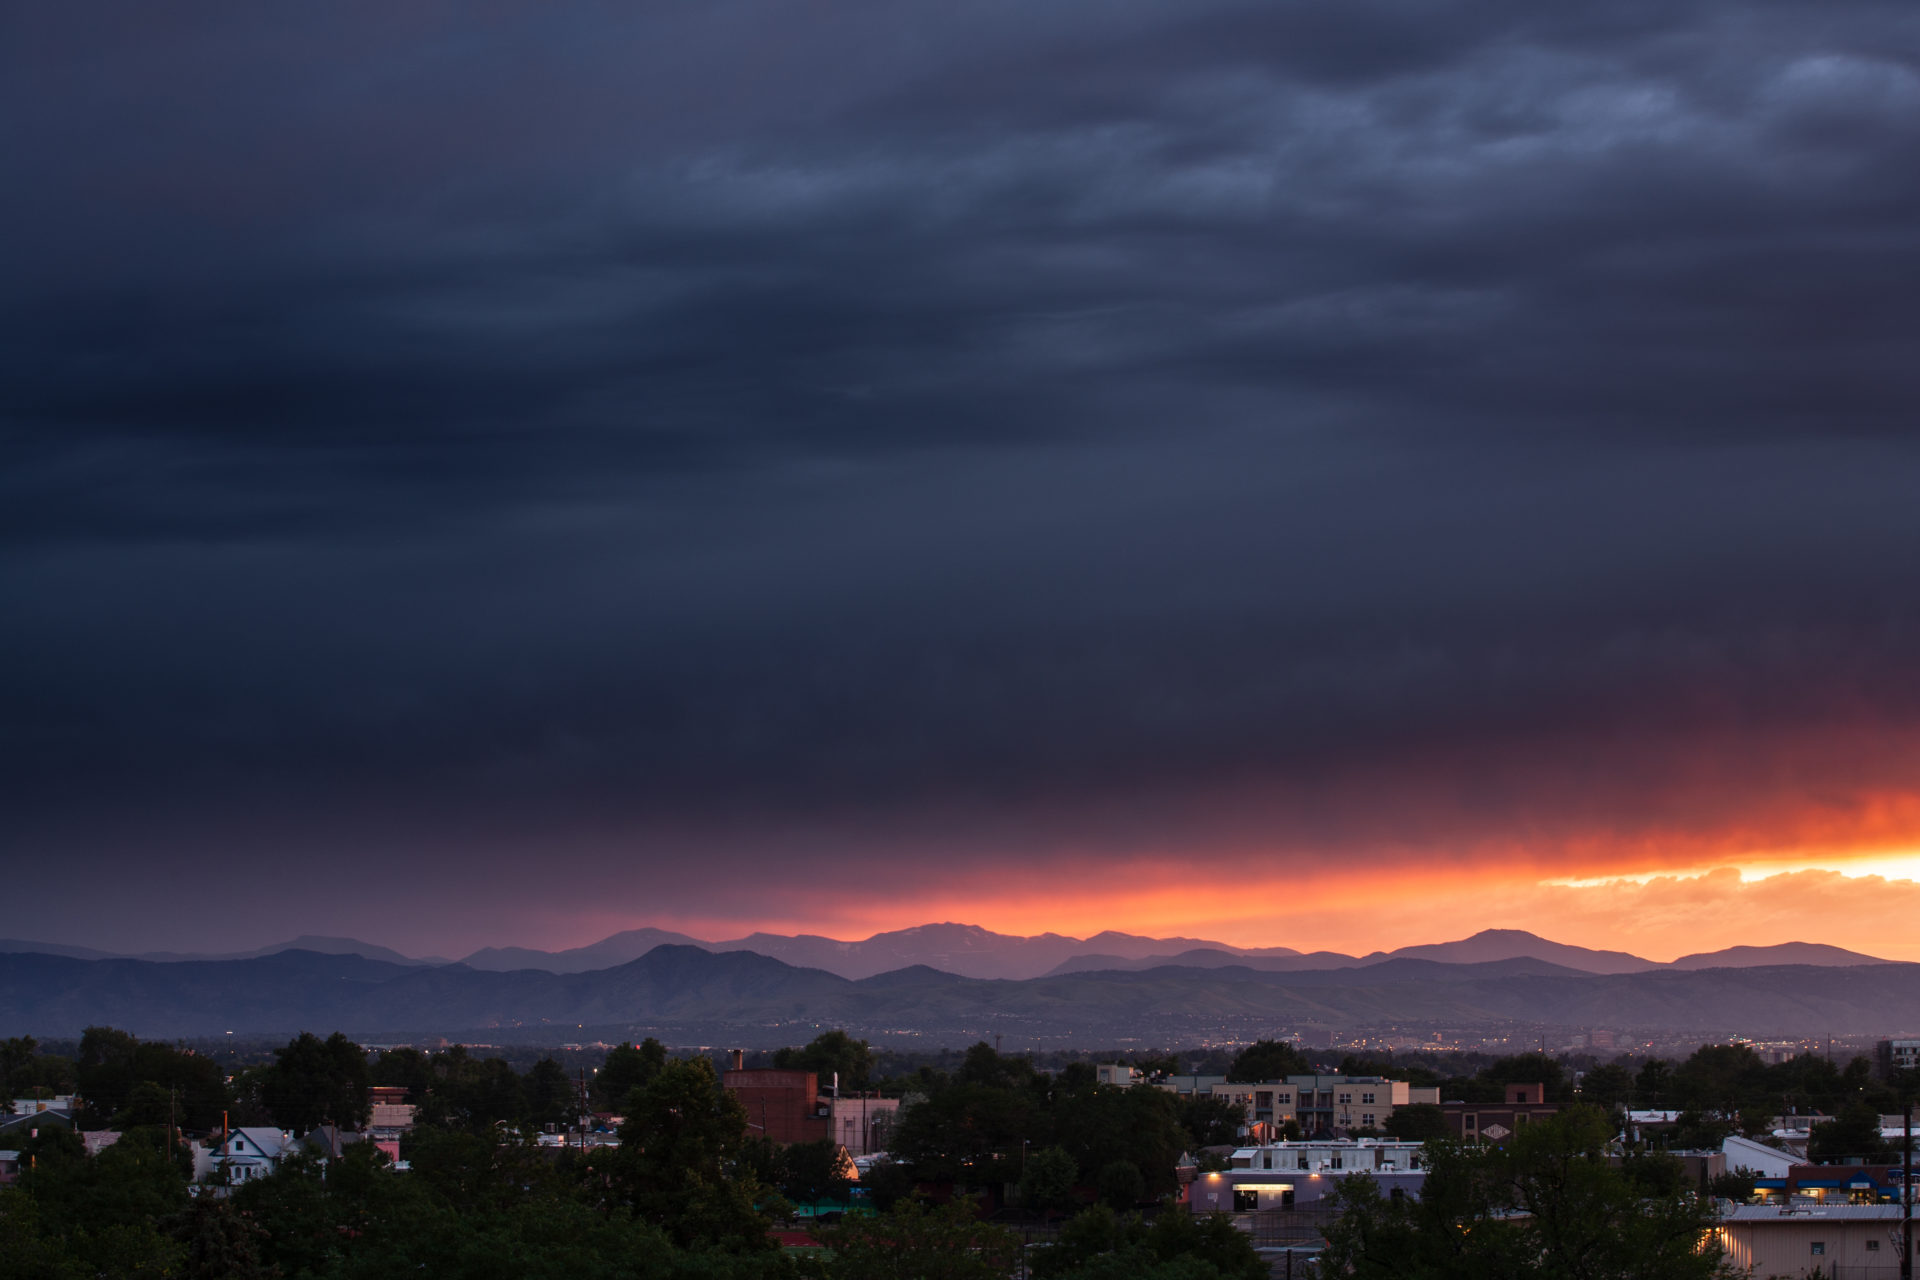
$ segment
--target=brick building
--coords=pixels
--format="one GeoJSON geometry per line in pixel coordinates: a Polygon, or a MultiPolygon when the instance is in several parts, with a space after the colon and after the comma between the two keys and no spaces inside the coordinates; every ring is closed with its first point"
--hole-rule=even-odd
{"type": "Polygon", "coordinates": [[[1543,1083],[1521,1083],[1505,1085],[1503,1100],[1499,1103],[1443,1102],[1441,1107],[1450,1135],[1457,1138],[1500,1141],[1527,1123],[1556,1114],[1558,1107],[1545,1101],[1543,1083]]]}
{"type": "Polygon", "coordinates": [[[746,1069],[736,1064],[722,1074],[723,1088],[738,1099],[746,1109],[749,1136],[764,1136],[781,1145],[833,1138],[831,1101],[820,1097],[816,1073],[808,1071],[777,1069],[746,1069]]]}

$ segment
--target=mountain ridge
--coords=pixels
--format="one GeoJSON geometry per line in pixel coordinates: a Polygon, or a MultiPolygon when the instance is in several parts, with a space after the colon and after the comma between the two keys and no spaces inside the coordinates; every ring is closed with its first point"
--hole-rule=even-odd
{"type": "Polygon", "coordinates": [[[1898,1033],[1920,1026],[1920,964],[1850,966],[1842,983],[1831,966],[1799,965],[1589,974],[1528,957],[1460,964],[1411,956],[1349,967],[1283,972],[1240,966],[1091,971],[1018,980],[969,978],[919,966],[856,980],[750,953],[665,944],[626,965],[574,974],[394,964],[364,957],[293,950],[255,959],[216,961],[89,960],[34,953],[0,953],[0,1025],[38,1036],[73,1036],[89,1025],[112,1025],[148,1038],[343,1031],[367,1039],[473,1035],[559,1043],[581,1038],[584,1026],[684,1036],[691,1042],[800,1042],[833,1025],[858,1035],[960,1045],[993,1035],[1099,1043],[1124,1038],[1169,1044],[1235,1027],[1251,1038],[1287,1026],[1601,1026],[1705,1036],[1898,1033]]]}
{"type": "MultiPolygon", "coordinates": [[[[1528,958],[1586,973],[1610,974],[1794,964],[1833,967],[1888,963],[1883,959],[1825,944],[1800,942],[1738,946],[1684,956],[1664,964],[1620,951],[1598,950],[1560,943],[1523,930],[1487,929],[1455,941],[1419,944],[1358,956],[1332,951],[1303,952],[1284,946],[1247,948],[1189,938],[1156,938],[1107,930],[1083,940],[1051,932],[1030,936],[999,934],[979,926],[942,922],[874,934],[864,940],[843,940],[813,934],[781,935],[761,932],[719,942],[707,942],[682,933],[650,927],[622,931],[585,946],[554,952],[511,946],[483,947],[456,962],[472,970],[503,973],[524,970],[561,974],[594,972],[629,964],[662,945],[691,947],[715,954],[747,952],[856,981],[921,965],[970,978],[1014,980],[1107,970],[1138,971],[1167,967],[1206,969],[1241,967],[1276,973],[1373,966],[1403,959],[1465,964],[1528,958]]],[[[83,947],[0,939],[0,954],[40,954],[87,960],[132,959],[162,963],[194,963],[253,959],[296,950],[367,958],[405,966],[438,967],[456,963],[440,957],[410,957],[392,949],[345,938],[307,935],[274,946],[221,954],[152,952],[130,955],[83,947]]]]}

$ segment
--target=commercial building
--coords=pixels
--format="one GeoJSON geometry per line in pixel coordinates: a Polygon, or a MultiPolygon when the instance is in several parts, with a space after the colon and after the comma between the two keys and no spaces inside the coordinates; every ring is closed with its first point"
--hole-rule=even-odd
{"type": "Polygon", "coordinates": [[[1920,1039],[1886,1039],[1877,1043],[1875,1056],[1881,1077],[1885,1078],[1898,1071],[1907,1071],[1920,1068],[1920,1039]]]}
{"type": "Polygon", "coordinates": [[[1194,1212],[1244,1212],[1311,1207],[1334,1189],[1341,1179],[1357,1174],[1371,1177],[1387,1196],[1418,1195],[1426,1176],[1422,1143],[1374,1139],[1273,1142],[1239,1149],[1231,1155],[1229,1170],[1198,1176],[1189,1192],[1188,1202],[1194,1212]]]}
{"type": "Polygon", "coordinates": [[[783,1069],[746,1069],[735,1067],[722,1073],[723,1088],[744,1104],[750,1136],[765,1137],[782,1145],[823,1140],[831,1136],[832,1109],[830,1101],[820,1097],[815,1072],[783,1069]]]}
{"type": "Polygon", "coordinates": [[[822,1095],[815,1072],[781,1069],[744,1069],[742,1052],[734,1051],[729,1069],[722,1073],[722,1087],[741,1102],[747,1113],[749,1134],[766,1137],[781,1145],[833,1139],[855,1157],[885,1150],[900,1108],[900,1100],[860,1096],[851,1097],[822,1095]]]}
{"type": "Polygon", "coordinates": [[[828,1098],[830,1135],[852,1156],[858,1157],[886,1151],[898,1116],[900,1100],[861,1095],[856,1097],[828,1098]]]}
{"type": "Polygon", "coordinates": [[[1793,1155],[1757,1141],[1736,1135],[1730,1135],[1723,1140],[1721,1150],[1728,1170],[1745,1169],[1761,1177],[1784,1178],[1790,1173],[1793,1165],[1799,1163],[1793,1155]]]}
{"type": "Polygon", "coordinates": [[[1900,1273],[1901,1208],[1896,1205],[1768,1205],[1736,1206],[1724,1214],[1714,1231],[1734,1268],[1753,1277],[1820,1275],[1843,1277],[1847,1280],[1894,1280],[1900,1273]]]}
{"type": "Polygon", "coordinates": [[[1830,1164],[1795,1163],[1783,1174],[1774,1174],[1756,1179],[1754,1193],[1765,1201],[1801,1207],[1827,1205],[1899,1203],[1903,1174],[1898,1165],[1830,1164]]]}
{"type": "Polygon", "coordinates": [[[1441,1104],[1442,1113],[1451,1136],[1468,1140],[1501,1141],[1528,1123],[1556,1114],[1558,1107],[1544,1100],[1544,1085],[1537,1083],[1513,1083],[1505,1086],[1503,1100],[1498,1103],[1481,1103],[1450,1101],[1441,1104]]]}

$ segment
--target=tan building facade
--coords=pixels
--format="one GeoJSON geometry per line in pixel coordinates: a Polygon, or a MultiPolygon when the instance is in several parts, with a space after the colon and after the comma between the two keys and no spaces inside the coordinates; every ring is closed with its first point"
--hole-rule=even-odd
{"type": "Polygon", "coordinates": [[[1758,1280],[1768,1277],[1837,1276],[1849,1280],[1894,1280],[1899,1275],[1901,1211],[1898,1205],[1735,1206],[1716,1226],[1715,1233],[1734,1269],[1758,1280]]]}
{"type": "Polygon", "coordinates": [[[856,1096],[827,1099],[830,1111],[829,1134],[852,1156],[862,1156],[887,1151],[901,1103],[897,1098],[856,1096]]]}
{"type": "Polygon", "coordinates": [[[1304,1134],[1383,1128],[1395,1109],[1415,1104],[1438,1104],[1438,1089],[1412,1086],[1403,1081],[1333,1075],[1301,1075],[1281,1081],[1211,1084],[1211,1096],[1229,1099],[1246,1114],[1249,1133],[1256,1141],[1270,1141],[1289,1121],[1297,1123],[1304,1134]]]}

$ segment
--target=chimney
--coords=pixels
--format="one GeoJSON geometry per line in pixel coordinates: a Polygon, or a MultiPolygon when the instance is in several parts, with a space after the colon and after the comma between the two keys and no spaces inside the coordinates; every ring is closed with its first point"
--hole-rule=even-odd
{"type": "Polygon", "coordinates": [[[738,1071],[744,1069],[744,1049],[734,1049],[729,1051],[728,1060],[730,1070],[738,1071]]]}

